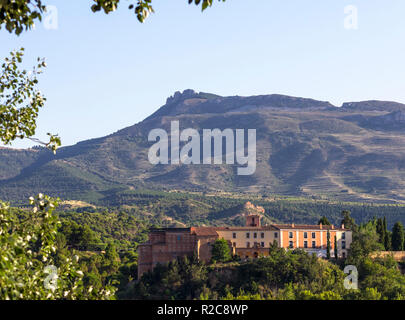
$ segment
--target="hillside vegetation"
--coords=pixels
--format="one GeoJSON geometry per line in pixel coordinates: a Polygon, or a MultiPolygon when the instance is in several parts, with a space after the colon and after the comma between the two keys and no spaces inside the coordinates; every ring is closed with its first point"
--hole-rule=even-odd
{"type": "Polygon", "coordinates": [[[97,201],[97,206],[85,202],[71,201],[65,202],[62,206],[63,211],[80,212],[86,212],[121,210],[141,218],[153,219],[154,223],[180,227],[196,225],[244,225],[243,207],[246,202],[250,201],[265,208],[263,223],[291,223],[316,224],[323,215],[332,223],[339,226],[342,211],[348,210],[360,224],[371,219],[385,216],[389,227],[399,220],[405,225],[405,205],[399,204],[373,204],[354,202],[345,202],[287,197],[266,197],[232,193],[222,194],[215,194],[195,192],[184,192],[176,191],[168,192],[148,190],[136,190],[122,191],[118,190],[114,193],[108,194],[101,200],[97,201]]]}
{"type": "Polygon", "coordinates": [[[277,95],[223,97],[187,90],[169,98],[164,106],[143,121],[107,136],[78,143],[72,146],[61,148],[56,154],[39,148],[20,151],[9,149],[0,149],[0,199],[15,201],[24,199],[29,195],[42,192],[68,200],[116,201],[110,195],[120,191],[141,189],[198,191],[203,192],[239,192],[265,195],[301,196],[317,199],[326,199],[375,203],[405,203],[405,128],[405,105],[393,102],[371,101],[345,104],[341,107],[336,107],[327,102],[277,95]],[[149,131],[160,127],[170,132],[171,120],[180,120],[180,128],[211,129],[257,129],[257,170],[252,176],[240,176],[236,174],[237,165],[153,165],[148,161],[148,149],[153,143],[147,141],[149,131]]]}

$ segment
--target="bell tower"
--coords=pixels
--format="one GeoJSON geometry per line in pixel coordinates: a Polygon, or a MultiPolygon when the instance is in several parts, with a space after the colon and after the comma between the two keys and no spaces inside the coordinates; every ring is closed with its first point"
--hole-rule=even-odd
{"type": "Polygon", "coordinates": [[[250,214],[246,216],[246,226],[251,227],[260,227],[261,225],[261,215],[257,214],[250,214]]]}
{"type": "Polygon", "coordinates": [[[262,215],[265,211],[263,207],[253,205],[251,202],[246,202],[244,206],[245,215],[246,219],[246,226],[249,227],[261,227],[261,221],[262,215]]]}

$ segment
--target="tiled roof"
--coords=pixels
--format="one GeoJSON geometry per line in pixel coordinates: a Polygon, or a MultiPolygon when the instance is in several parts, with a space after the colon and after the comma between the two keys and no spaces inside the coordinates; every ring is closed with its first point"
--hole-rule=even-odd
{"type": "Polygon", "coordinates": [[[264,230],[273,231],[278,229],[273,226],[274,225],[264,225],[266,226],[254,227],[250,226],[246,227],[238,227],[240,226],[232,227],[225,227],[220,230],[227,231],[249,231],[249,230],[253,231],[257,230],[261,230],[266,231],[264,230]]]}
{"type": "Polygon", "coordinates": [[[267,225],[259,227],[253,227],[249,226],[241,227],[243,226],[227,227],[201,227],[179,228],[164,228],[154,229],[151,231],[158,232],[184,232],[194,234],[200,236],[216,236],[218,235],[217,231],[272,231],[284,229],[293,230],[328,230],[349,231],[349,229],[345,229],[329,226],[331,225],[322,225],[322,229],[319,225],[306,225],[284,224],[275,224],[271,225],[267,225]]]}
{"type": "Polygon", "coordinates": [[[275,228],[280,229],[297,229],[301,230],[305,229],[312,230],[334,230],[345,231],[350,229],[341,228],[335,227],[337,226],[327,225],[322,225],[322,227],[319,225],[305,225],[299,224],[301,225],[289,224],[276,224],[278,225],[273,225],[275,228]]]}
{"type": "Polygon", "coordinates": [[[153,232],[190,232],[190,229],[192,229],[188,227],[186,228],[151,228],[150,231],[153,232]]]}
{"type": "Polygon", "coordinates": [[[276,230],[278,229],[271,225],[267,226],[255,227],[192,227],[190,232],[200,236],[214,236],[218,235],[217,231],[249,231],[272,230],[276,230]]]}
{"type": "Polygon", "coordinates": [[[221,228],[211,227],[192,227],[190,232],[199,236],[216,236],[218,235],[216,231],[217,230],[221,228]]]}

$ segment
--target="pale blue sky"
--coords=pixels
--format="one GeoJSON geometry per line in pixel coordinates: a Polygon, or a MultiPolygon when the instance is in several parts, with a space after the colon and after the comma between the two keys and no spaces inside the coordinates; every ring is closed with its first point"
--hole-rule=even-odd
{"type": "MultiPolygon", "coordinates": [[[[344,102],[375,99],[405,102],[405,0],[332,0],[228,0],[224,3],[217,2],[203,13],[196,6],[187,4],[187,0],[154,0],[155,13],[143,24],[138,23],[134,14],[127,10],[127,2],[116,12],[107,16],[102,13],[91,13],[91,0],[50,0],[45,2],[58,8],[58,30],[45,30],[41,24],[33,31],[27,32],[19,37],[0,30],[0,58],[5,57],[10,50],[23,46],[27,49],[26,64],[31,65],[37,56],[46,57],[48,67],[40,79],[40,88],[48,100],[39,117],[37,137],[45,139],[46,132],[59,133],[65,146],[83,140],[106,135],[142,120],[166,102],[166,98],[178,90],[191,89],[223,95],[248,95],[277,93],[326,100],[338,106],[344,102]],[[358,7],[359,30],[345,30],[344,25],[344,7],[348,5],[354,5],[358,7]]],[[[13,147],[25,147],[34,145],[29,141],[13,143],[13,147]]]]}

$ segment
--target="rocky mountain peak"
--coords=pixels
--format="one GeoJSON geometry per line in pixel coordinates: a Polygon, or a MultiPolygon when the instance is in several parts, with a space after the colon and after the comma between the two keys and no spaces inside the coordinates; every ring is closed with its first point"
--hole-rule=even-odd
{"type": "Polygon", "coordinates": [[[176,91],[173,96],[168,97],[166,101],[166,105],[179,102],[179,101],[183,100],[197,97],[199,94],[199,93],[192,89],[187,89],[182,92],[178,91],[176,91]]]}

